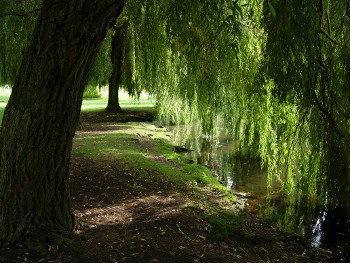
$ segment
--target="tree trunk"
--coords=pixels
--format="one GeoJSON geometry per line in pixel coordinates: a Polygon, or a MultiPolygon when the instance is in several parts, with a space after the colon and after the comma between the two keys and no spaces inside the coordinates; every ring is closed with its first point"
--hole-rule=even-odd
{"type": "Polygon", "coordinates": [[[88,75],[92,66],[100,45],[105,36],[108,29],[120,14],[124,5],[124,0],[46,0],[43,4],[41,14],[38,19],[31,44],[22,64],[3,118],[0,135],[0,239],[12,242],[25,241],[30,247],[32,242],[52,242],[59,234],[71,232],[74,226],[74,217],[71,211],[68,185],[69,181],[69,165],[73,139],[80,112],[83,92],[88,79],[88,75]]]}
{"type": "Polygon", "coordinates": [[[113,112],[118,112],[122,111],[122,110],[119,104],[119,87],[121,78],[123,62],[123,45],[125,40],[125,36],[127,28],[127,24],[126,23],[122,26],[114,28],[114,35],[112,41],[111,61],[113,66],[113,70],[109,82],[109,96],[108,101],[107,110],[113,112]]]}

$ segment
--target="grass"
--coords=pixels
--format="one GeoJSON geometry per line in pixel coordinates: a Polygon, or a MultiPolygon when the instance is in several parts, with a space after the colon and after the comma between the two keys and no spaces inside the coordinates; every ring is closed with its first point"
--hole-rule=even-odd
{"type": "Polygon", "coordinates": [[[125,124],[111,123],[106,124],[116,128],[111,132],[107,133],[89,132],[84,132],[78,133],[74,140],[73,154],[82,154],[91,158],[99,158],[113,160],[123,165],[123,170],[129,171],[133,171],[137,170],[143,176],[156,175],[172,182],[182,184],[185,182],[195,187],[209,187],[221,192],[228,194],[235,201],[235,197],[231,195],[225,186],[221,185],[217,179],[213,176],[208,168],[197,164],[190,164],[188,157],[174,152],[174,146],[169,143],[167,134],[164,128],[159,128],[151,124],[139,123],[129,123],[125,124]]]}
{"type": "MultiPolygon", "coordinates": [[[[135,101],[131,98],[124,92],[119,92],[119,101],[121,108],[125,110],[142,111],[155,111],[155,98],[150,97],[146,94],[141,94],[140,98],[140,102],[135,101]]],[[[84,112],[95,112],[104,111],[107,106],[108,99],[105,92],[102,94],[102,98],[92,99],[84,99],[82,104],[81,111],[84,112]]],[[[0,124],[1,124],[5,108],[11,94],[11,89],[5,89],[4,87],[0,87],[0,124]]]]}
{"type": "MultiPolygon", "coordinates": [[[[219,210],[218,214],[216,215],[209,215],[207,216],[210,224],[213,229],[215,233],[215,238],[219,240],[221,240],[227,237],[231,236],[235,234],[240,234],[241,228],[241,223],[246,219],[246,215],[244,211],[242,211],[238,214],[232,213],[231,211],[223,210],[219,210]]],[[[248,232],[244,232],[244,237],[249,239],[252,235],[248,232]]]]}
{"type": "MultiPolygon", "coordinates": [[[[121,108],[125,110],[151,110],[155,105],[155,99],[147,94],[142,93],[138,101],[133,100],[126,92],[120,91],[119,94],[119,103],[121,108]]],[[[91,98],[83,100],[82,109],[81,107],[82,112],[97,112],[106,110],[108,99],[108,94],[104,91],[101,98],[91,98]]]]}
{"type": "MultiPolygon", "coordinates": [[[[131,98],[125,93],[120,91],[119,96],[119,102],[120,106],[123,110],[138,111],[149,111],[155,113],[155,99],[150,97],[146,94],[142,94],[140,97],[139,101],[135,101],[131,98]]],[[[84,99],[82,105],[81,111],[84,112],[101,112],[105,110],[107,106],[108,100],[106,97],[101,97],[103,98],[98,98],[84,99]]]]}
{"type": "Polygon", "coordinates": [[[0,87],[0,125],[3,117],[4,111],[8,101],[11,94],[11,90],[9,89],[5,89],[4,87],[0,87]]]}

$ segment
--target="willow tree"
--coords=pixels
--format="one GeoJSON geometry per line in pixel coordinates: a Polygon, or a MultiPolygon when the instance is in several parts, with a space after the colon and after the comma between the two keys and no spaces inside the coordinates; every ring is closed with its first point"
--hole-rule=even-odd
{"type": "MultiPolygon", "coordinates": [[[[312,1],[286,1],[265,1],[265,13],[263,23],[267,36],[267,40],[264,52],[263,71],[266,77],[273,80],[274,86],[272,93],[280,102],[287,103],[297,108],[300,113],[298,123],[294,130],[294,142],[302,153],[310,157],[304,166],[304,174],[314,175],[313,179],[317,181],[318,194],[324,197],[333,209],[341,207],[350,207],[350,173],[349,169],[350,153],[350,92],[349,88],[350,82],[350,51],[349,47],[350,39],[350,1],[330,1],[326,0],[312,1]],[[308,155],[309,149],[312,155],[308,155]]],[[[306,188],[315,183],[304,175],[302,184],[306,188]]],[[[305,158],[300,157],[297,163],[305,158]]],[[[348,213],[346,218],[350,218],[348,213]]]]}
{"type": "Polygon", "coordinates": [[[119,112],[122,110],[119,104],[119,89],[121,82],[122,72],[124,59],[125,49],[126,32],[128,27],[128,22],[126,21],[121,25],[116,25],[113,29],[113,35],[111,45],[111,53],[112,71],[111,75],[109,79],[109,90],[107,110],[113,112],[119,112]]]}
{"type": "Polygon", "coordinates": [[[201,121],[209,131],[213,126],[220,108],[223,108],[223,100],[226,89],[222,79],[227,80],[231,74],[226,69],[234,66],[236,56],[238,52],[238,46],[240,29],[239,25],[241,9],[237,1],[191,1],[190,5],[185,1],[169,1],[156,3],[146,2],[137,10],[137,15],[130,16],[130,24],[137,28],[140,45],[135,47],[136,52],[141,56],[135,56],[136,63],[134,76],[146,90],[153,91],[157,96],[158,117],[162,119],[166,118],[168,122],[177,122],[196,119],[201,121]]]}
{"type": "MultiPolygon", "coordinates": [[[[140,84],[135,73],[136,60],[135,56],[140,57],[140,54],[137,46],[139,45],[138,28],[133,25],[129,25],[129,16],[136,15],[137,9],[141,7],[143,1],[129,1],[125,6],[121,15],[114,26],[109,31],[103,43],[95,61],[95,63],[89,78],[89,85],[97,86],[108,85],[108,102],[106,110],[113,112],[118,112],[122,110],[119,103],[119,91],[121,87],[132,97],[137,99],[143,90],[143,88],[140,84]]],[[[139,19],[135,19],[134,22],[138,23],[139,19]]]]}
{"type": "Polygon", "coordinates": [[[189,7],[185,1],[169,1],[165,3],[146,3],[139,9],[141,40],[141,66],[135,69],[141,77],[142,85],[155,90],[158,98],[158,116],[171,122],[200,121],[206,132],[215,129],[217,116],[240,140],[242,149],[249,147],[248,154],[259,156],[269,169],[269,184],[275,175],[288,192],[297,189],[313,197],[335,202],[330,206],[349,206],[350,183],[349,172],[349,49],[349,1],[286,1],[222,1],[218,4],[211,1],[192,1],[189,7]]]}
{"type": "Polygon", "coordinates": [[[83,93],[89,73],[96,55],[109,27],[113,25],[122,11],[124,1],[107,0],[103,1],[91,0],[87,1],[81,0],[45,0],[42,5],[41,12],[37,21],[30,46],[26,53],[13,88],[12,94],[5,111],[0,136],[0,239],[13,242],[25,240],[28,245],[49,242],[73,230],[74,218],[71,211],[68,187],[69,164],[72,142],[79,116],[83,93]]]}
{"type": "Polygon", "coordinates": [[[90,89],[94,90],[97,95],[99,90],[100,92],[102,87],[108,85],[109,80],[112,70],[112,64],[110,59],[111,47],[111,43],[112,37],[111,30],[109,30],[99,49],[99,51],[94,62],[94,64],[89,75],[89,78],[86,90],[90,89]]]}

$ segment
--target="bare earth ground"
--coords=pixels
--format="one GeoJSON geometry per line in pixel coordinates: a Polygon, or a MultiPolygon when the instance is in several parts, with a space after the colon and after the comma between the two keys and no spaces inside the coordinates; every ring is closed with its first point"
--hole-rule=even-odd
{"type": "MultiPolygon", "coordinates": [[[[77,255],[62,251],[55,246],[49,248],[47,254],[41,255],[27,249],[21,244],[0,244],[0,262],[148,262],[288,262],[304,262],[327,261],[327,255],[307,248],[302,240],[295,236],[282,233],[271,226],[266,227],[261,220],[250,214],[244,214],[244,220],[237,223],[237,229],[232,235],[219,240],[214,237],[216,233],[209,223],[208,215],[216,213],[214,204],[223,202],[224,198],[223,194],[205,187],[200,191],[192,189],[190,185],[173,183],[158,174],[143,175],[142,170],[126,170],[123,163],[113,158],[99,157],[89,157],[75,152],[72,157],[70,187],[71,185],[72,208],[77,219],[76,232],[84,237],[82,244],[84,252],[77,255]]],[[[82,115],[83,124],[82,130],[77,132],[77,136],[84,131],[97,132],[106,131],[107,127],[102,125],[98,122],[122,120],[118,116],[100,114],[94,115],[82,115]]],[[[160,162],[177,167],[175,163],[160,158],[160,162]]],[[[140,122],[142,113],[136,117],[140,122]]],[[[227,203],[227,208],[235,205],[227,203]]],[[[151,145],[146,143],[147,147],[151,145]]]]}

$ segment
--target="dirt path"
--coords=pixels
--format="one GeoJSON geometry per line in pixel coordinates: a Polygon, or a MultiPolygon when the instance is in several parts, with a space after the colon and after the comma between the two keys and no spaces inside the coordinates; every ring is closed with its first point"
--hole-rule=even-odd
{"type": "MultiPolygon", "coordinates": [[[[186,188],[180,189],[178,185],[173,185],[155,178],[151,181],[146,181],[136,173],[124,173],[115,162],[108,163],[96,160],[76,158],[73,166],[72,189],[73,201],[76,217],[83,222],[79,229],[80,233],[86,234],[90,237],[84,244],[89,251],[82,259],[94,262],[264,262],[268,260],[272,262],[280,260],[284,262],[308,262],[309,258],[301,256],[305,248],[293,240],[285,242],[277,241],[278,231],[271,229],[263,229],[261,224],[255,218],[248,216],[251,220],[251,225],[243,227],[255,231],[255,239],[245,239],[244,234],[237,231],[237,235],[218,242],[214,237],[214,232],[205,216],[206,211],[196,207],[196,200],[189,200],[188,197],[198,198],[186,188]]],[[[218,197],[219,193],[209,193],[208,199],[214,199],[218,197]]]]}
{"type": "MultiPolygon", "coordinates": [[[[249,214],[244,214],[241,220],[231,221],[221,218],[209,217],[217,214],[215,205],[225,198],[223,194],[206,187],[199,191],[193,189],[187,184],[173,183],[152,170],[145,172],[139,169],[126,169],[122,161],[117,158],[109,156],[90,157],[73,151],[71,169],[71,187],[72,207],[77,220],[76,232],[86,238],[81,242],[86,251],[79,255],[72,255],[52,247],[47,255],[39,255],[27,250],[21,245],[1,245],[0,262],[158,262],[315,262],[314,253],[305,247],[299,239],[291,235],[284,234],[273,228],[265,226],[261,220],[249,214]],[[218,236],[218,228],[225,226],[236,227],[228,236],[218,236]]],[[[87,132],[94,134],[101,132],[113,133],[113,129],[99,123],[98,117],[85,116],[82,130],[77,132],[77,138],[87,132]]],[[[142,144],[134,142],[150,152],[156,143],[147,141],[147,137],[142,137],[142,144]]],[[[174,164],[160,156],[158,161],[177,168],[178,164],[174,164]]],[[[227,204],[228,209],[234,209],[233,204],[227,204]]],[[[126,126],[118,126],[119,130],[129,128],[126,126]]]]}

